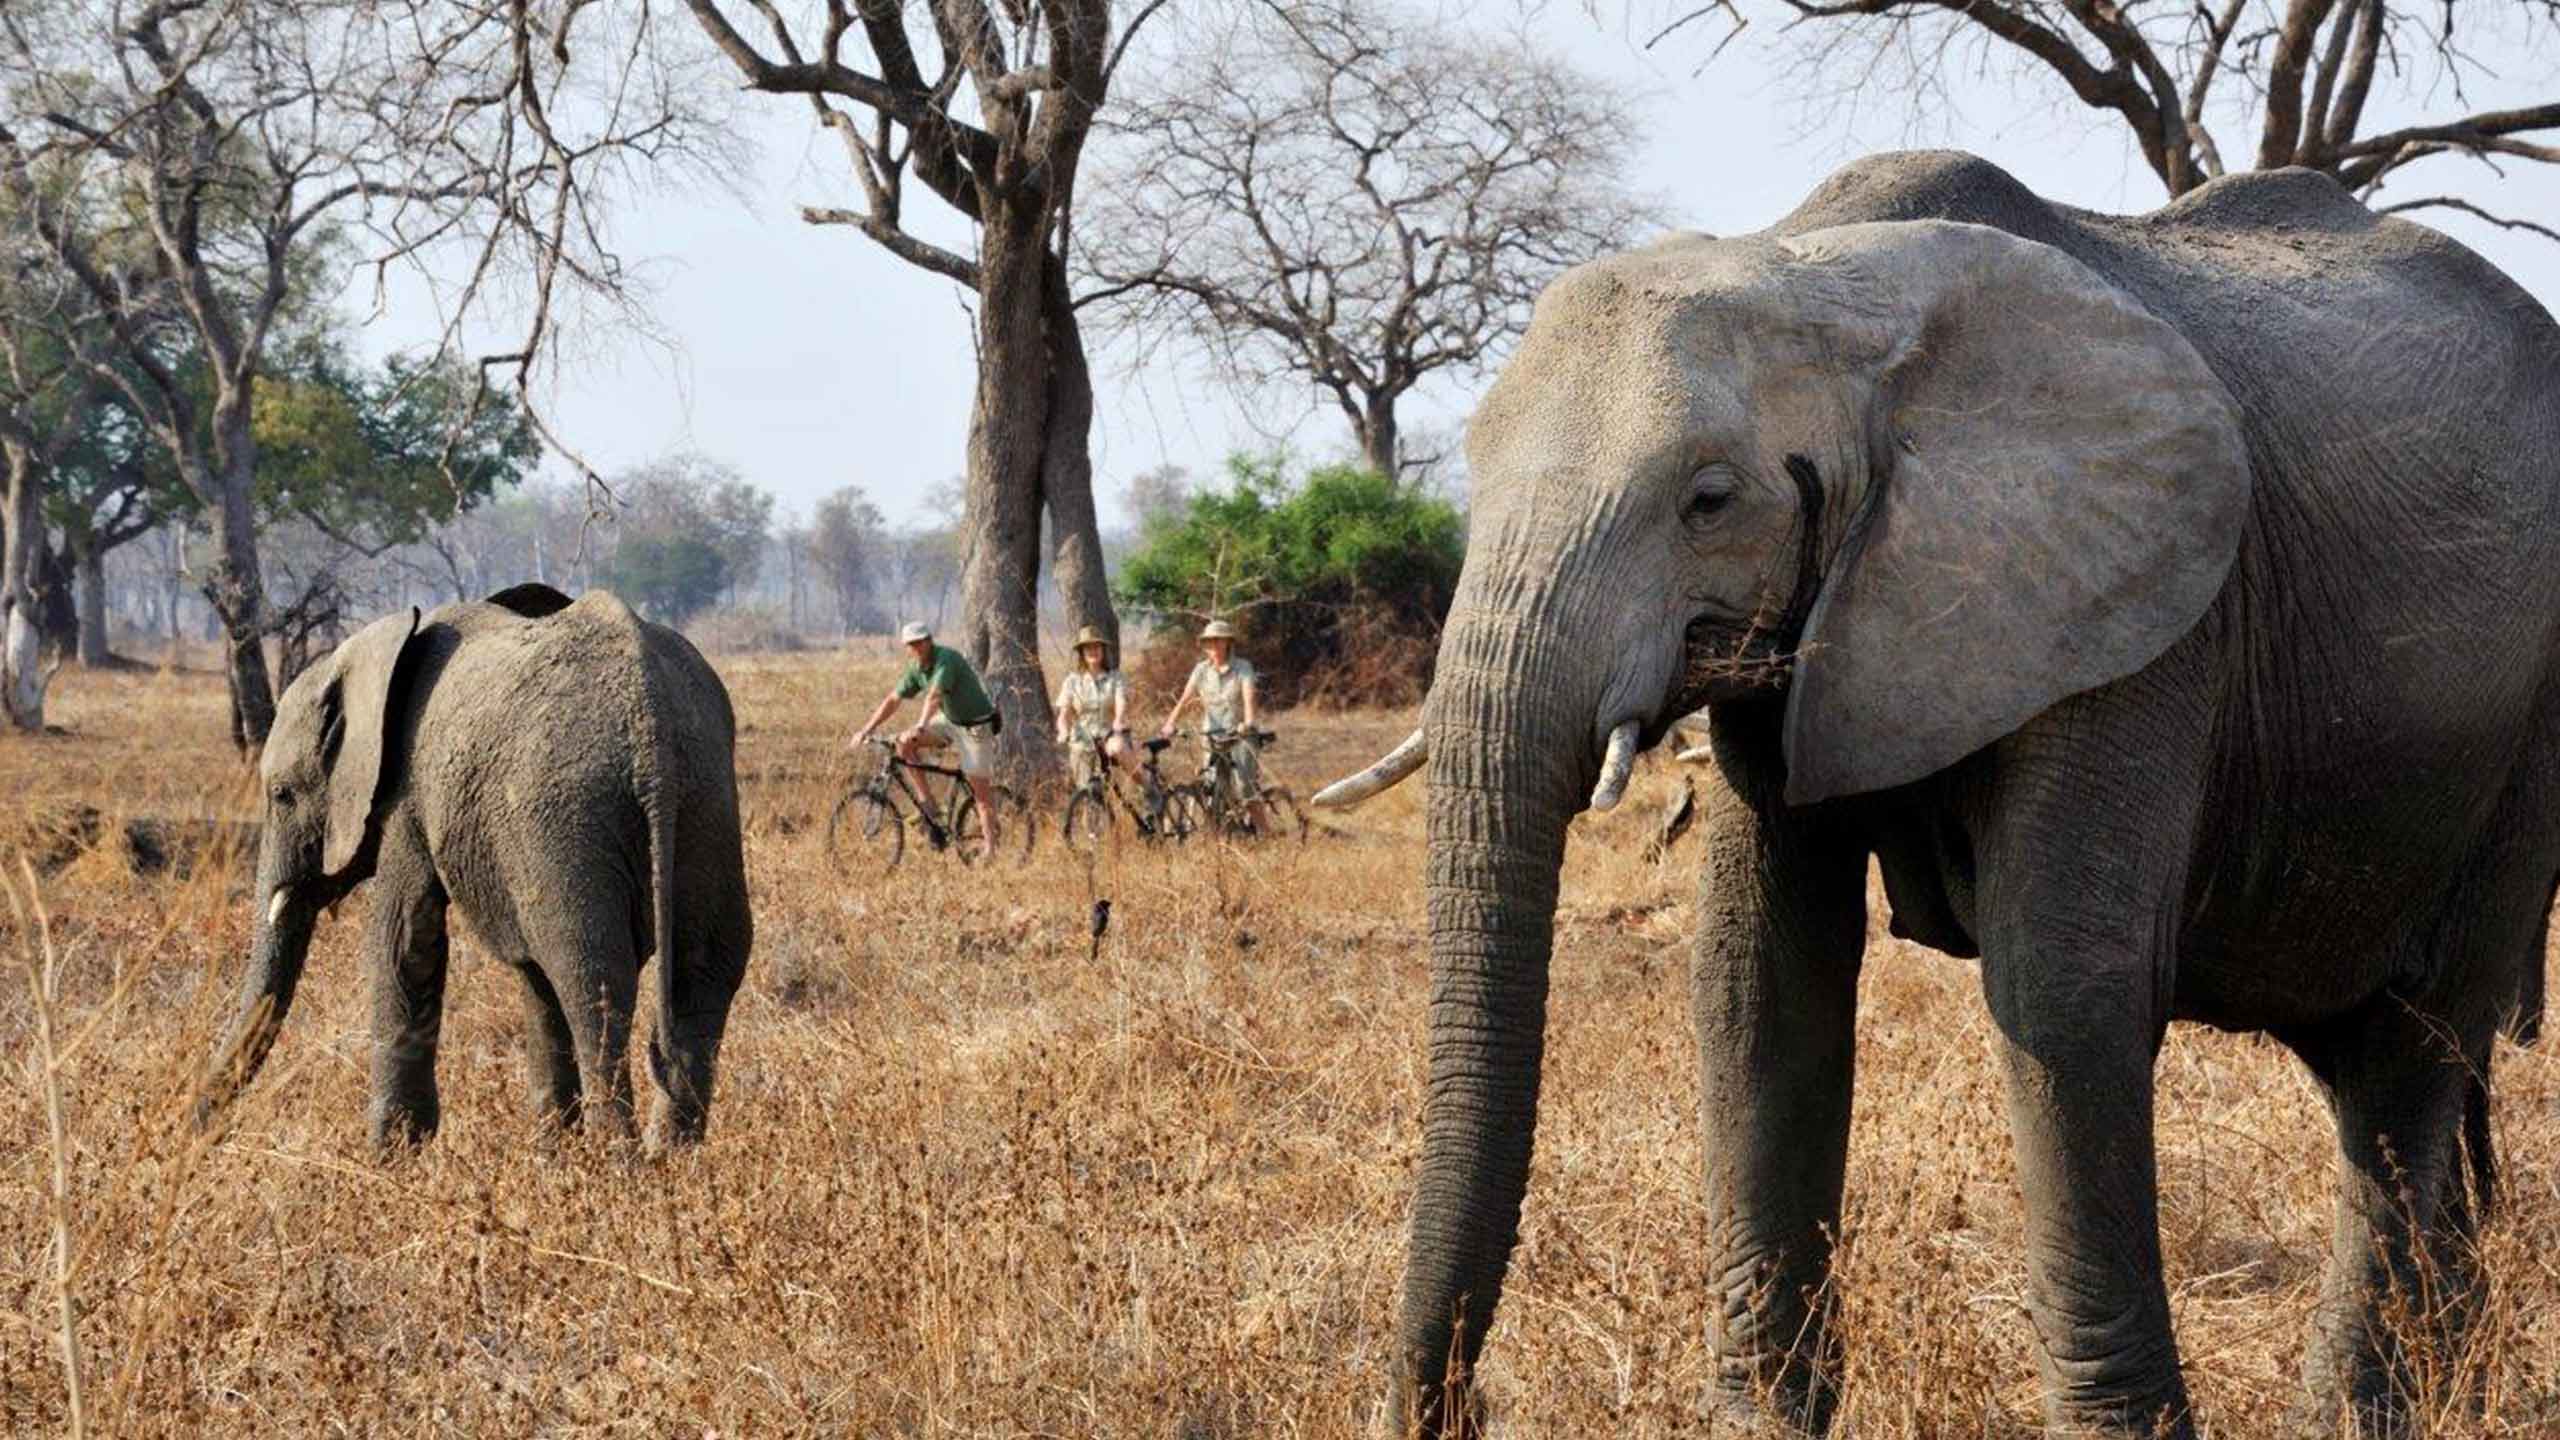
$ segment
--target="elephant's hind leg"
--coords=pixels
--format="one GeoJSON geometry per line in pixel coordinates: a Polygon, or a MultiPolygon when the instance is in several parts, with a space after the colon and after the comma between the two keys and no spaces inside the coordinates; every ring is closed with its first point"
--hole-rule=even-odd
{"type": "Polygon", "coordinates": [[[634,1132],[629,1048],[637,988],[639,960],[627,902],[592,892],[570,903],[562,896],[558,909],[527,926],[536,961],[558,1001],[574,1051],[581,1095],[578,1112],[582,1126],[611,1138],[629,1138],[634,1132]]]}
{"type": "Polygon", "coordinates": [[[733,887],[724,886],[719,899],[688,910],[677,940],[661,963],[658,984],[664,989],[658,1025],[651,1038],[649,1053],[654,1077],[663,1097],[656,1129],[668,1144],[698,1143],[706,1127],[717,1059],[731,1004],[743,978],[752,940],[752,927],[742,879],[733,887]]]}
{"type": "Polygon", "coordinates": [[[2461,1396],[2417,1394],[2426,1377],[2457,1373],[2469,1325],[2482,1293],[2474,1238],[2490,1198],[2494,1161],[2488,1124],[2489,1081],[2497,1028],[2510,1021],[2521,976],[2542,966],[2556,837],[2540,787],[2524,785],[2508,795],[2446,897],[2434,926],[2410,943],[2409,984],[2382,992],[2331,1024],[2283,1036],[2319,1078],[2330,1098],[2343,1160],[2332,1246],[2306,1364],[2307,1392],[2295,1428],[2315,1434],[2336,1434],[2350,1414],[2359,1434],[2396,1437],[2412,1429],[2411,1410],[2438,1411],[2461,1396]]]}
{"type": "Polygon", "coordinates": [[[525,1057],[531,1106],[535,1119],[547,1129],[574,1130],[580,1125],[582,1094],[574,1037],[560,999],[543,970],[529,959],[518,961],[518,972],[524,983],[526,1028],[525,1057]]]}
{"type": "Polygon", "coordinates": [[[373,973],[371,1124],[376,1144],[386,1148],[421,1142],[434,1134],[441,1121],[435,1070],[449,956],[446,893],[420,855],[405,853],[384,857],[365,943],[373,973]]]}
{"type": "Polygon", "coordinates": [[[2472,1240],[2487,1196],[2475,1196],[2463,1170],[2463,1131],[2483,1148],[2471,1158],[2471,1172],[2484,1190],[2493,1163],[2485,1149],[2489,1025],[2475,1021],[2468,1037],[2400,995],[2383,994],[2351,1016],[2308,1037],[2287,1037],[2329,1092],[2343,1158],[2332,1243],[2306,1364],[2307,1396],[2292,1419],[2297,1434],[2399,1436],[2408,1432],[2420,1374],[2454,1357],[2478,1290],[2472,1240]]]}

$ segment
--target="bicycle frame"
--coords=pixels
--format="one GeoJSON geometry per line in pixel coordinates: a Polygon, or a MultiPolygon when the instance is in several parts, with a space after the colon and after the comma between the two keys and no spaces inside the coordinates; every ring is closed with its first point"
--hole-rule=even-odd
{"type": "Polygon", "coordinates": [[[1160,752],[1143,750],[1134,782],[1120,772],[1124,768],[1107,754],[1107,736],[1102,739],[1088,739],[1081,742],[1093,758],[1093,773],[1070,794],[1096,794],[1146,824],[1168,813],[1172,791],[1161,770],[1160,752]],[[1134,784],[1139,792],[1134,803],[1124,787],[1134,784]]]}
{"type": "Polygon", "coordinates": [[[966,777],[960,769],[907,760],[901,756],[893,742],[874,740],[884,750],[884,763],[870,784],[886,799],[893,783],[925,827],[929,843],[937,850],[944,848],[951,839],[942,816],[937,814],[928,788],[922,782],[909,779],[909,772],[944,776],[957,784],[966,784],[966,777]]]}
{"type": "Polygon", "coordinates": [[[1230,753],[1230,746],[1248,741],[1256,731],[1197,731],[1206,744],[1205,799],[1213,819],[1222,825],[1235,823],[1238,817],[1231,812],[1239,802],[1247,811],[1261,800],[1264,787],[1257,782],[1254,794],[1237,803],[1229,793],[1237,787],[1237,767],[1230,753]]]}

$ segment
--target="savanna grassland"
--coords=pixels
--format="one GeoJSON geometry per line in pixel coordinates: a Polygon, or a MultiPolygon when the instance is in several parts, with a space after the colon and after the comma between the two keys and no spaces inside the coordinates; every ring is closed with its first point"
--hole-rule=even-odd
{"type": "MultiPolygon", "coordinates": [[[[182,863],[194,820],[247,819],[253,791],[225,743],[220,680],[204,673],[65,674],[51,708],[67,735],[0,741],[0,789],[47,871],[31,883],[10,857],[0,1031],[10,1065],[0,1116],[0,1233],[8,1259],[0,1341],[0,1434],[62,1433],[69,1421],[51,1194],[60,1161],[89,1434],[1342,1437],[1369,1433],[1384,1380],[1419,1106],[1426,971],[1418,784],[1320,827],[1308,845],[1113,855],[1089,874],[1047,833],[1030,867],[986,874],[919,853],[893,874],[831,874],[821,840],[847,721],[889,674],[884,644],[863,657],[724,658],[737,705],[758,947],[730,1028],[709,1142],[697,1153],[649,1159],[585,1139],[540,1144],[523,1101],[519,982],[458,933],[443,1036],[444,1132],[419,1154],[378,1160],[366,1139],[362,891],[323,930],[276,1056],[217,1139],[190,1135],[182,1108],[230,1000],[252,920],[240,871],[211,856],[137,874],[119,821],[151,820],[182,863]],[[55,1147],[29,963],[42,963],[33,897],[49,914],[62,1143],[55,1147]],[[58,818],[83,802],[105,815],[85,850],[58,818]],[[1098,954],[1086,932],[1095,897],[1115,902],[1098,954]]],[[[1693,1069],[1683,996],[1696,835],[1656,866],[1640,845],[1673,773],[1651,760],[1621,812],[1577,821],[1555,974],[1545,1110],[1522,1244],[1486,1369],[1499,1434],[1538,1438],[1690,1434],[1706,1368],[1693,1069]]],[[[1848,1370],[1840,1433],[1851,1437],[2027,1435],[2037,1407],[2010,1150],[1975,969],[1884,937],[1879,903],[1868,962],[1843,1274],[1848,1370]]],[[[2160,1062],[2162,1228],[2190,1382],[2216,1436],[2269,1434],[2288,1399],[2328,1232],[2333,1142],[2308,1077],[2271,1044],[2179,1027],[2160,1062]]],[[[2497,1060],[2507,1205],[2485,1241],[2493,1298],[2471,1349],[2427,1363],[2434,1436],[2560,1436],[2560,1039],[2497,1060]]],[[[1305,793],[1396,739],[1410,714],[1282,715],[1270,769],[1305,793]]]]}

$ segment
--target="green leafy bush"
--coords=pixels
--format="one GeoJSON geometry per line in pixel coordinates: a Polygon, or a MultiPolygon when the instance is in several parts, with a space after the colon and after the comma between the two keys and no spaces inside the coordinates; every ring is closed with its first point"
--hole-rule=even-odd
{"type": "Polygon", "coordinates": [[[1147,670],[1186,668],[1197,623],[1214,615],[1242,630],[1241,648],[1258,666],[1264,703],[1408,704],[1427,688],[1439,627],[1452,598],[1464,551],[1464,517],[1446,500],[1399,487],[1383,476],[1352,463],[1319,467],[1293,478],[1283,457],[1236,456],[1229,461],[1230,487],[1193,495],[1182,512],[1150,523],[1120,571],[1116,590],[1124,608],[1176,629],[1165,645],[1140,662],[1147,670]]]}

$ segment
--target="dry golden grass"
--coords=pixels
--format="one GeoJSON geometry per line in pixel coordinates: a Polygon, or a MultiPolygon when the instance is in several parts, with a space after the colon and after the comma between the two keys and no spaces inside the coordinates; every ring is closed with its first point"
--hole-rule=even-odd
{"type": "MultiPolygon", "coordinates": [[[[1047,836],[1032,869],[986,880],[933,855],[850,885],[830,878],[817,836],[846,718],[876,694],[884,664],[798,657],[724,661],[740,712],[759,947],[731,1027],[708,1146],[662,1161],[579,1142],[538,1150],[520,1097],[518,984],[460,936],[444,1033],[444,1134],[415,1157],[377,1161],[363,1134],[366,1003],[354,913],[326,924],[279,1051],[218,1143],[195,1142],[179,1113],[242,963],[250,906],[225,872],[139,878],[98,852],[41,881],[63,967],[57,1000],[74,1279],[91,1434],[1347,1436],[1366,1432],[1382,1389],[1416,1135],[1425,980],[1417,786],[1390,795],[1305,848],[1118,855],[1090,878],[1047,836]],[[1088,899],[1115,901],[1112,932],[1088,959],[1088,899]]],[[[1689,1434],[1704,1372],[1693,1070],[1683,991],[1694,838],[1655,868],[1635,843],[1665,782],[1656,770],[1619,814],[1578,823],[1556,969],[1548,1095],[1523,1242],[1486,1375],[1502,1434],[1543,1437],[1689,1434]]],[[[1869,960],[1845,1265],[1846,1436],[2017,1435],[2031,1430],[2036,1401],[2010,1157],[1974,968],[1876,935],[1869,960]]],[[[2318,1095],[2273,1046],[2180,1027],[2160,1064],[2163,1220],[2179,1326],[2196,1395],[2218,1436],[2264,1435],[2289,1397],[2327,1232],[2333,1144],[2318,1095]]],[[[2466,1418],[2458,1376],[2434,1381],[2438,1435],[2560,1435],[2560,1041],[2498,1064],[2508,1206],[2486,1243],[2495,1292],[2471,1363],[2488,1408],[2466,1418]]],[[[250,791],[225,748],[212,676],[71,675],[56,693],[66,737],[0,742],[0,777],[31,810],[86,800],[113,815],[243,815],[250,791]]],[[[0,1344],[0,1434],[61,1432],[68,1420],[52,1254],[52,1155],[25,967],[0,966],[0,1042],[15,1062],[0,1127],[10,1288],[0,1344]]],[[[1389,744],[1410,716],[1284,717],[1271,769],[1305,789],[1389,744]]]]}

